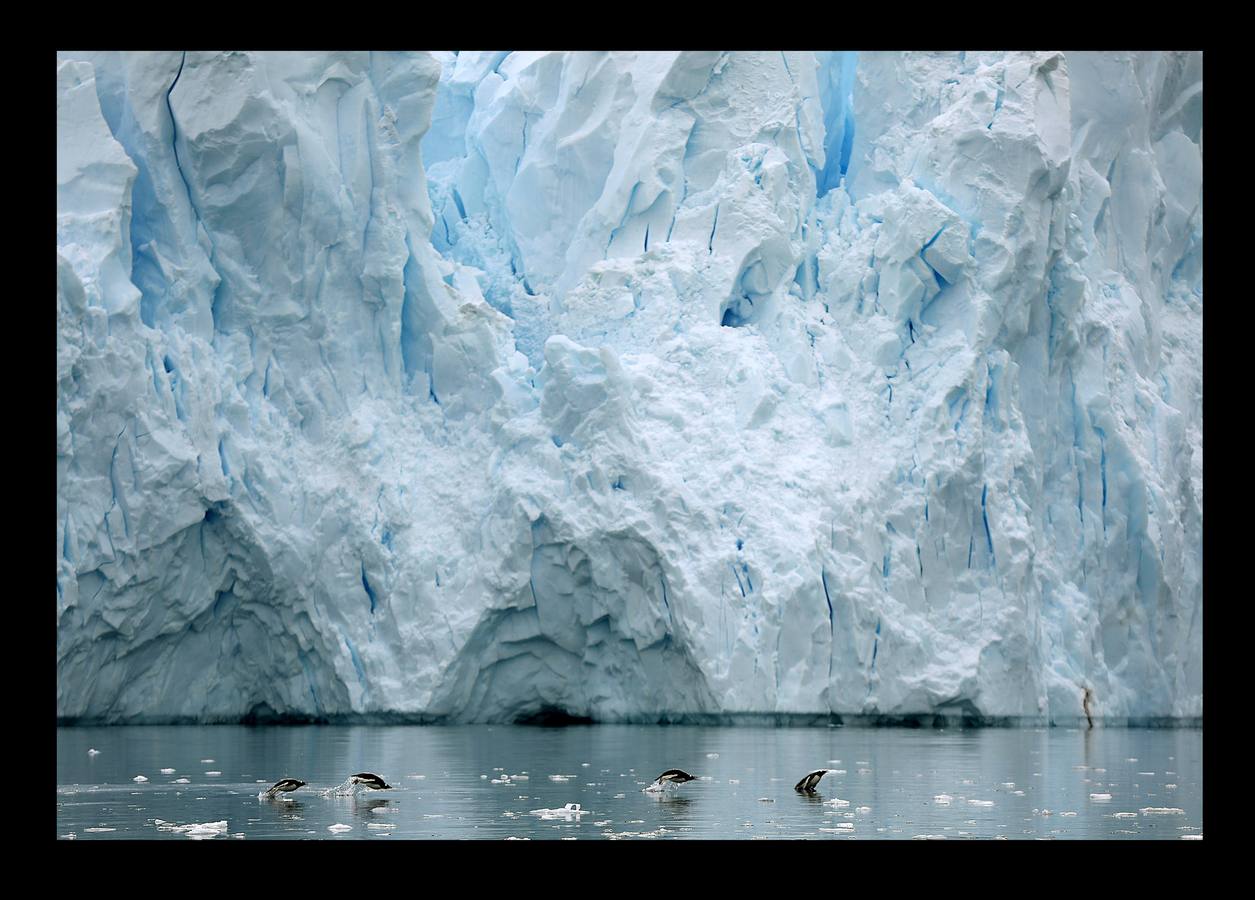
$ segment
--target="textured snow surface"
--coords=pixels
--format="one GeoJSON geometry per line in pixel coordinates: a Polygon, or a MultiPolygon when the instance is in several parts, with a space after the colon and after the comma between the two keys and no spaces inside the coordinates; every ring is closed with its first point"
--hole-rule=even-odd
{"type": "Polygon", "coordinates": [[[58,63],[58,714],[111,721],[394,713],[500,721],[550,708],[605,720],[736,712],[907,714],[944,711],[1076,720],[1088,687],[1095,717],[1202,715],[1201,55],[1193,53],[189,53],[60,53],[58,63]]]}

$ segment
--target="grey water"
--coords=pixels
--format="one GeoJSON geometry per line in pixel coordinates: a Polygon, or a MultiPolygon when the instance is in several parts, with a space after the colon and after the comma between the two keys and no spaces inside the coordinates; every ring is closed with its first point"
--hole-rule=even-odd
{"type": "Polygon", "coordinates": [[[314,839],[361,840],[510,838],[600,840],[633,839],[1176,839],[1202,835],[1202,729],[1009,729],[803,728],[591,725],[555,728],[520,726],[175,726],[63,727],[57,731],[57,837],[64,839],[314,839]],[[395,789],[345,795],[323,795],[359,771],[378,773],[395,789]],[[658,774],[679,767],[699,779],[660,794],[643,791],[658,774]],[[309,783],[281,800],[260,799],[258,793],[285,776],[309,783]],[[832,769],[812,797],[795,792],[794,784],[818,767],[832,769]],[[542,814],[579,803],[579,813],[542,814]],[[174,830],[181,826],[224,822],[213,828],[174,830]]]}

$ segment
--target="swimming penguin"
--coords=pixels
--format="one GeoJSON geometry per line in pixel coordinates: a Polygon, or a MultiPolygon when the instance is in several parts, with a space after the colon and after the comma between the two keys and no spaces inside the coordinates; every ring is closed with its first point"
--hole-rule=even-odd
{"type": "Polygon", "coordinates": [[[799,781],[795,786],[795,790],[800,793],[814,793],[821,779],[831,770],[827,769],[821,769],[810,772],[799,781]]]}
{"type": "Polygon", "coordinates": [[[294,791],[301,787],[306,785],[306,782],[290,778],[286,778],[281,780],[264,792],[266,797],[275,797],[278,793],[290,792],[294,791]]]}
{"type": "Polygon", "coordinates": [[[661,783],[668,782],[676,784],[681,784],[695,779],[695,777],[679,769],[672,769],[664,772],[656,778],[656,783],[661,783]]]}
{"type": "Polygon", "coordinates": [[[375,790],[379,790],[392,789],[392,786],[387,784],[381,777],[372,773],[358,773],[350,777],[350,783],[355,785],[360,784],[375,790]]]}

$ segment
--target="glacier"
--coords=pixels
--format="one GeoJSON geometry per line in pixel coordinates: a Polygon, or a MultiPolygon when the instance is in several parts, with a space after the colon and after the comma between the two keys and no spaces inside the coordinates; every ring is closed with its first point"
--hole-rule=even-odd
{"type": "Polygon", "coordinates": [[[602,721],[668,721],[747,714],[883,717],[953,714],[1057,723],[1084,721],[1087,690],[1096,719],[1202,718],[1202,68],[1201,53],[1012,52],[59,52],[57,64],[57,710],[61,721],[135,722],[406,717],[426,721],[512,721],[549,710],[602,721]]]}

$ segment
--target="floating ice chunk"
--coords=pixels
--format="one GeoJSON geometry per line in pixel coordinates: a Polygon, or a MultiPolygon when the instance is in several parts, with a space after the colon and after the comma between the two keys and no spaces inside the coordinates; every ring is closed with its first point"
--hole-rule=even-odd
{"type": "Polygon", "coordinates": [[[1174,783],[1164,784],[1165,789],[1168,789],[1172,790],[1177,788],[1177,784],[1174,783]]]}
{"type": "Polygon", "coordinates": [[[1109,793],[1101,792],[1089,793],[1089,799],[1097,801],[1104,801],[1112,799],[1112,795],[1109,793]]]}
{"type": "Polygon", "coordinates": [[[160,770],[161,774],[167,775],[174,774],[177,770],[173,768],[162,768],[160,770]]]}
{"type": "Polygon", "coordinates": [[[404,777],[408,778],[418,780],[426,779],[426,775],[420,774],[411,774],[404,777]]]}
{"type": "Polygon", "coordinates": [[[1143,815],[1184,815],[1184,809],[1178,808],[1146,807],[1139,810],[1143,815]]]}
{"type": "Polygon", "coordinates": [[[842,808],[850,806],[850,801],[838,798],[834,798],[824,802],[824,805],[829,805],[835,808],[842,808]]]}
{"type": "Polygon", "coordinates": [[[142,775],[136,775],[132,780],[137,783],[143,783],[149,780],[146,776],[142,775]]]}
{"type": "Polygon", "coordinates": [[[945,840],[948,838],[944,835],[934,834],[920,834],[912,837],[912,840],[945,840]]]}
{"type": "Polygon", "coordinates": [[[719,758],[719,753],[716,752],[706,753],[706,758],[711,759],[715,759],[719,758]]]}
{"type": "Polygon", "coordinates": [[[173,783],[178,784],[189,784],[190,780],[185,777],[180,777],[182,778],[175,779],[173,783]]]}
{"type": "Polygon", "coordinates": [[[1118,812],[1113,814],[1113,818],[1137,818],[1139,813],[1132,812],[1118,812]]]}
{"type": "Polygon", "coordinates": [[[1005,782],[999,785],[1006,788],[1015,788],[1015,782],[1005,782]]]}
{"type": "Polygon", "coordinates": [[[339,823],[328,826],[328,831],[335,833],[341,833],[353,830],[353,826],[339,823]]]}
{"type": "Polygon", "coordinates": [[[212,776],[214,777],[222,775],[222,772],[217,770],[211,770],[204,773],[207,776],[212,776]]]}
{"type": "Polygon", "coordinates": [[[204,764],[213,764],[216,760],[209,758],[205,759],[201,759],[200,762],[204,764]]]}
{"type": "Polygon", "coordinates": [[[1073,817],[1077,816],[1077,812],[1073,811],[1061,812],[1060,815],[1063,817],[1073,817]]]}
{"type": "Polygon", "coordinates": [[[1153,772],[1139,772],[1136,774],[1143,776],[1153,776],[1156,774],[1153,772]]]}
{"type": "Polygon", "coordinates": [[[369,822],[366,827],[373,829],[394,829],[398,826],[391,823],[385,823],[369,822]]]}
{"type": "Polygon", "coordinates": [[[86,832],[96,833],[103,832],[111,832],[116,831],[116,828],[110,827],[91,827],[83,829],[86,832]]]}
{"type": "Polygon", "coordinates": [[[560,808],[530,810],[530,814],[537,816],[542,819],[549,820],[555,819],[576,820],[581,816],[589,812],[581,809],[581,805],[577,803],[568,803],[560,808]]]}
{"type": "Polygon", "coordinates": [[[72,832],[61,835],[60,838],[66,840],[76,840],[77,836],[75,833],[72,832]]]}
{"type": "Polygon", "coordinates": [[[1186,835],[1181,835],[1179,839],[1186,840],[1203,840],[1203,834],[1188,834],[1186,835]]]}
{"type": "Polygon", "coordinates": [[[614,795],[612,799],[625,799],[626,797],[627,796],[623,793],[619,793],[614,795]]]}
{"type": "Polygon", "coordinates": [[[933,797],[934,803],[940,805],[949,805],[955,799],[950,795],[943,793],[933,797]]]}
{"type": "Polygon", "coordinates": [[[87,751],[88,756],[92,756],[99,755],[100,751],[94,748],[92,748],[87,751]]]}
{"type": "Polygon", "coordinates": [[[969,799],[969,804],[974,806],[987,807],[995,806],[994,801],[974,799],[969,799]]]}
{"type": "Polygon", "coordinates": [[[775,802],[774,799],[765,797],[758,798],[758,802],[763,802],[770,803],[775,802]]]}
{"type": "Polygon", "coordinates": [[[563,783],[571,780],[576,776],[570,775],[562,775],[552,775],[548,776],[549,780],[558,783],[563,783]]]}
{"type": "Polygon", "coordinates": [[[1012,794],[1018,796],[1024,796],[1025,794],[1026,793],[1022,790],[1017,790],[1019,789],[1012,791],[1012,794]]]}

